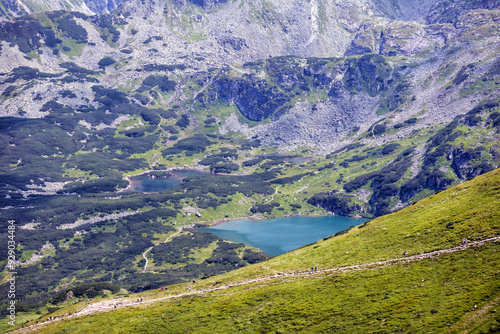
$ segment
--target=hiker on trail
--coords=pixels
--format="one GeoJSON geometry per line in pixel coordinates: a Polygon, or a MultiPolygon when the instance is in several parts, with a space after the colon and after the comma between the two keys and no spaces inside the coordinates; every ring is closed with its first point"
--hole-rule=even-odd
{"type": "Polygon", "coordinates": [[[315,271],[317,271],[318,267],[316,265],[315,267],[315,271]]]}
{"type": "Polygon", "coordinates": [[[192,284],[196,283],[195,279],[194,278],[192,282],[194,283],[192,284]]]}
{"type": "Polygon", "coordinates": [[[165,289],[163,288],[165,287],[161,286],[161,290],[165,289]]]}
{"type": "Polygon", "coordinates": [[[407,255],[408,253],[406,250],[403,255],[407,255]]]}

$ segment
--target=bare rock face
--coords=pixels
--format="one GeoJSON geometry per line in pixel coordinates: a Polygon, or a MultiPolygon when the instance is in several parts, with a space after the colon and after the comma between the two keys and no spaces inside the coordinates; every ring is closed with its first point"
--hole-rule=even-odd
{"type": "Polygon", "coordinates": [[[482,157],[482,152],[478,151],[471,150],[457,149],[453,149],[450,154],[448,158],[452,161],[451,166],[459,178],[464,179],[475,177],[482,174],[492,170],[492,168],[489,164],[485,163],[478,163],[482,157]]]}
{"type": "Polygon", "coordinates": [[[110,13],[115,10],[122,0],[81,0],[69,1],[65,0],[55,1],[33,0],[5,0],[3,3],[6,11],[0,10],[0,21],[9,19],[37,12],[58,10],[77,11],[89,15],[110,13]]]}
{"type": "Polygon", "coordinates": [[[225,3],[229,0],[187,0],[190,2],[194,4],[202,7],[206,10],[208,10],[219,4],[224,3],[225,3]]]}
{"type": "Polygon", "coordinates": [[[123,0],[85,0],[85,3],[90,10],[97,14],[110,13],[114,11],[122,1],[123,0]]]}
{"type": "Polygon", "coordinates": [[[178,8],[182,8],[186,5],[187,1],[188,0],[173,0],[173,4],[178,8]]]}
{"type": "Polygon", "coordinates": [[[461,1],[457,1],[439,0],[433,5],[426,17],[427,22],[432,24],[437,23],[455,23],[462,14],[469,11],[477,9],[486,9],[490,10],[500,7],[500,0],[479,0],[461,1]]]}
{"type": "MultiPolygon", "coordinates": [[[[345,53],[346,56],[358,54],[377,53],[387,56],[412,56],[425,53],[444,46],[448,40],[458,36],[459,32],[451,24],[429,25],[423,25],[415,22],[389,21],[385,19],[374,19],[360,25],[353,40],[345,53]]],[[[473,19],[463,18],[466,22],[473,19]]],[[[463,23],[461,27],[465,27],[463,23]]]]}

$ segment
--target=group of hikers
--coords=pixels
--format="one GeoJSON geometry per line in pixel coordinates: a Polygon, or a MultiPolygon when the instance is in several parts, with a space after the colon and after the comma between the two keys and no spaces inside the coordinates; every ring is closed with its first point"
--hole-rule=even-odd
{"type": "MultiPolygon", "coordinates": [[[[465,238],[461,241],[461,245],[463,246],[467,246],[468,240],[469,239],[465,238]]],[[[478,236],[477,239],[479,241],[483,240],[482,239],[481,236],[478,236]]],[[[404,255],[408,255],[408,252],[406,251],[402,254],[404,255]]]]}
{"type": "MultiPolygon", "coordinates": [[[[71,311],[67,313],[59,316],[55,316],[53,317],[51,316],[46,320],[51,321],[55,320],[59,318],[64,320],[64,316],[68,316],[71,315],[71,311]]],[[[467,246],[468,242],[468,238],[464,238],[463,240],[462,238],[461,245],[463,246],[467,246]]],[[[318,271],[318,266],[314,266],[316,267],[311,267],[310,272],[312,273],[316,271],[318,271]]],[[[120,305],[123,305],[123,301],[115,303],[114,308],[116,308],[120,305]]],[[[138,299],[137,298],[137,303],[142,302],[144,302],[142,298],[138,299]]],[[[482,236],[478,236],[476,240],[481,241],[482,240],[482,236]]],[[[213,283],[213,286],[217,286],[215,285],[222,283],[217,281],[213,283]]],[[[161,286],[160,290],[168,289],[167,287],[161,286]]],[[[408,251],[404,251],[404,255],[408,255],[408,251]]],[[[192,282],[193,284],[197,282],[193,278],[192,282]]],[[[120,295],[119,297],[115,297],[115,299],[120,298],[122,297],[120,295]]],[[[89,298],[88,301],[92,301],[92,298],[89,298]]],[[[35,323],[38,324],[38,321],[35,323]]]]}
{"type": "MultiPolygon", "coordinates": [[[[464,238],[461,243],[463,246],[466,246],[468,242],[468,239],[466,238],[464,238]]],[[[477,240],[480,241],[482,240],[480,235],[479,237],[478,235],[477,240]]]]}
{"type": "MultiPolygon", "coordinates": [[[[55,320],[59,318],[64,319],[64,316],[67,316],[71,315],[71,312],[69,312],[64,314],[63,314],[59,316],[55,316],[53,317],[51,316],[47,319],[50,321],[55,320]]],[[[38,324],[38,321],[35,323],[38,324]]]]}

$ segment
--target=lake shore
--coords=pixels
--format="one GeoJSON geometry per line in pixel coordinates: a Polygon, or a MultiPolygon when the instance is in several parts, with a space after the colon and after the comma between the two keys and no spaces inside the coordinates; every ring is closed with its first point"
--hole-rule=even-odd
{"type": "MultiPolygon", "coordinates": [[[[200,227],[194,227],[197,228],[203,228],[215,226],[226,222],[244,220],[251,220],[255,221],[275,219],[285,218],[298,217],[310,218],[317,217],[337,216],[332,212],[324,214],[317,215],[313,215],[287,214],[279,216],[271,217],[266,217],[259,215],[250,216],[244,217],[228,218],[224,218],[218,219],[214,221],[205,221],[197,222],[190,224],[193,226],[198,224],[204,226],[200,227]]],[[[358,218],[358,217],[347,217],[350,218],[358,218]]],[[[359,217],[360,218],[364,217],[359,217]]]]}
{"type": "MultiPolygon", "coordinates": [[[[246,220],[255,220],[253,221],[283,218],[298,217],[316,217],[339,216],[332,212],[326,212],[323,214],[310,215],[294,214],[286,214],[270,217],[266,217],[259,214],[250,216],[227,218],[220,218],[215,220],[205,221],[196,221],[182,226],[188,228],[191,227],[197,228],[205,228],[231,221],[246,220]],[[203,225],[201,226],[195,226],[197,225],[203,225]]],[[[144,171],[140,173],[125,176],[124,178],[128,181],[129,185],[125,188],[116,192],[126,192],[133,188],[134,182],[133,178],[157,172],[162,172],[166,173],[178,171],[194,171],[206,173],[209,175],[237,175],[235,174],[214,173],[206,170],[199,166],[193,167],[173,167],[165,169],[151,170],[144,171]]],[[[345,217],[359,219],[364,217],[357,215],[352,217],[347,216],[345,217]]],[[[143,193],[154,193],[155,191],[146,192],[140,191],[143,193]]]]}
{"type": "Polygon", "coordinates": [[[301,247],[305,245],[333,235],[364,223],[367,219],[359,219],[348,217],[328,215],[323,216],[291,216],[280,218],[272,219],[263,223],[259,223],[253,219],[231,221],[218,228],[216,224],[201,230],[201,232],[207,232],[229,241],[237,243],[241,243],[259,249],[270,256],[277,256],[301,247]]]}

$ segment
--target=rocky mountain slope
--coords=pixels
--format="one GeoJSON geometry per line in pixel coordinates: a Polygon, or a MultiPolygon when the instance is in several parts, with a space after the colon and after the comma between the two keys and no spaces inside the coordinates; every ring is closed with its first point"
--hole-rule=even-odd
{"type": "Polygon", "coordinates": [[[32,0],[3,0],[0,4],[0,21],[8,20],[33,13],[45,11],[63,10],[70,11],[75,11],[91,15],[94,14],[102,14],[109,13],[116,9],[120,2],[120,0],[64,0],[54,1],[32,0]]]}
{"type": "MultiPolygon", "coordinates": [[[[99,70],[99,61],[109,56],[115,63],[98,76],[105,86],[116,88],[119,82],[125,82],[124,91],[133,91],[147,75],[139,70],[146,65],[179,65],[184,69],[175,74],[179,80],[195,75],[204,94],[226,88],[218,82],[222,73],[212,71],[207,75],[198,72],[230,65],[240,67],[228,73],[231,77],[250,76],[239,83],[232,83],[231,96],[224,96],[222,102],[236,105],[240,112],[250,120],[262,120],[272,115],[273,124],[264,125],[249,132],[252,136],[265,132],[271,142],[293,146],[310,145],[332,148],[354,128],[364,129],[391,111],[398,120],[410,118],[426,108],[429,112],[420,126],[443,122],[468,111],[483,99],[495,99],[496,89],[481,90],[496,80],[496,46],[498,42],[498,11],[485,9],[467,11],[452,22],[438,14],[443,7],[436,3],[427,16],[438,16],[442,19],[427,18],[431,24],[422,24],[415,21],[393,21],[385,17],[377,16],[367,9],[364,14],[346,21],[340,5],[307,3],[306,7],[294,8],[293,3],[281,2],[267,7],[263,4],[241,2],[199,5],[164,1],[142,3],[132,1],[122,4],[115,15],[106,19],[77,15],[48,17],[44,14],[34,21],[21,20],[3,25],[2,71],[7,74],[18,65],[53,74],[61,74],[61,67],[53,65],[70,61],[90,71],[99,70]],[[327,60],[281,59],[260,67],[246,62],[275,56],[292,55],[303,57],[336,57],[361,55],[374,53],[393,58],[383,59],[375,58],[327,60]],[[292,141],[286,136],[296,127],[295,118],[304,125],[292,141]],[[245,99],[265,104],[263,112],[248,104],[245,99]],[[480,88],[477,84],[464,95],[464,87],[484,79],[480,88]],[[48,19],[52,24],[46,27],[35,22],[48,19]],[[444,86],[459,73],[461,77],[450,86],[444,86]],[[281,97],[272,89],[287,90],[281,97]],[[488,70],[492,72],[488,80],[483,77],[488,70]],[[271,99],[277,100],[269,105],[264,102],[271,99]],[[246,86],[250,79],[255,87],[246,86]],[[209,82],[216,86],[204,88],[209,82]],[[317,132],[314,125],[323,127],[317,132]],[[221,29],[221,21],[227,27],[221,29]],[[316,112],[311,113],[312,104],[316,112]]],[[[3,88],[13,92],[4,103],[3,116],[16,116],[19,112],[40,118],[42,106],[58,96],[47,80],[34,87],[3,84],[3,88]],[[36,102],[25,98],[37,96],[36,102]]],[[[65,86],[77,92],[77,99],[67,102],[70,108],[78,107],[78,100],[93,97],[90,83],[69,82],[65,86]]],[[[213,105],[214,97],[207,98],[193,90],[199,101],[213,105]]],[[[228,128],[238,128],[238,124],[232,121],[228,128]]],[[[482,7],[495,7],[493,2],[482,7]]],[[[352,10],[356,6],[343,3],[352,10]]]]}

